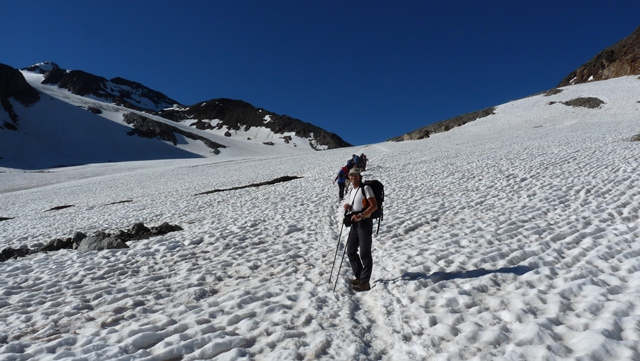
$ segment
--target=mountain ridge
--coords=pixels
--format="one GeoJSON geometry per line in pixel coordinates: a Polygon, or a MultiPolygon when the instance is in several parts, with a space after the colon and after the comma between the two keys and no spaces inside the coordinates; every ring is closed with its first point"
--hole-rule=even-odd
{"type": "Polygon", "coordinates": [[[40,73],[44,75],[43,84],[56,85],[77,95],[83,96],[92,95],[106,100],[127,108],[143,111],[177,122],[192,119],[197,119],[192,125],[202,130],[226,127],[231,130],[247,129],[253,127],[265,127],[277,134],[293,131],[297,136],[307,138],[314,135],[318,143],[331,149],[352,146],[334,133],[328,132],[319,127],[285,115],[280,115],[252,105],[244,101],[225,98],[216,98],[196,103],[192,105],[184,105],[157,91],[151,89],[139,83],[118,77],[109,80],[80,70],[66,71],[53,62],[45,62],[43,66],[38,64],[28,67],[22,70],[40,73]],[[217,119],[221,121],[214,127],[207,124],[206,119],[210,120],[217,119]],[[144,103],[140,98],[147,99],[153,106],[144,103]],[[269,116],[269,121],[264,121],[265,116],[269,116]]]}
{"type": "MultiPolygon", "coordinates": [[[[599,53],[594,57],[570,73],[554,88],[545,92],[550,95],[555,92],[559,92],[562,87],[626,76],[640,74],[640,26],[634,32],[599,53]]],[[[443,132],[495,113],[495,106],[484,109],[464,114],[425,126],[399,136],[387,140],[392,141],[417,140],[427,138],[432,134],[443,132]]]]}
{"type": "MultiPolygon", "coordinates": [[[[90,145],[90,138],[103,138],[105,134],[91,134],[87,128],[95,127],[97,122],[114,122],[126,127],[121,130],[126,137],[117,134],[112,147],[132,147],[130,157],[116,156],[106,156],[115,161],[137,160],[141,158],[133,153],[133,149],[140,149],[141,144],[126,145],[127,139],[142,138],[152,141],[160,141],[203,157],[222,155],[236,156],[245,154],[264,155],[338,148],[352,146],[335,134],[301,120],[267,111],[240,100],[224,99],[214,99],[186,106],[165,95],[136,82],[119,77],[108,79],[79,70],[65,70],[52,62],[43,62],[18,70],[4,64],[0,64],[0,149],[0,166],[20,167],[19,158],[34,166],[48,167],[77,164],[86,161],[74,160],[72,154],[74,150],[50,146],[47,152],[67,152],[65,164],[51,164],[24,159],[24,149],[41,146],[33,143],[52,136],[42,133],[41,129],[50,129],[57,123],[64,123],[69,116],[78,117],[78,113],[60,114],[42,109],[43,96],[49,96],[45,104],[56,109],[68,109],[56,106],[50,101],[54,98],[86,110],[91,114],[81,116],[92,121],[75,122],[75,127],[83,128],[70,130],[57,142],[61,144],[69,143],[90,145]],[[79,143],[65,138],[79,136],[88,138],[79,143]],[[28,109],[35,106],[39,109],[36,116],[28,109]]],[[[100,139],[106,148],[110,139],[100,139]]],[[[149,159],[153,155],[147,154],[141,159],[149,159]]],[[[104,161],[104,157],[98,157],[93,161],[104,161]]],[[[115,149],[109,153],[115,154],[119,152],[115,149]]]]}

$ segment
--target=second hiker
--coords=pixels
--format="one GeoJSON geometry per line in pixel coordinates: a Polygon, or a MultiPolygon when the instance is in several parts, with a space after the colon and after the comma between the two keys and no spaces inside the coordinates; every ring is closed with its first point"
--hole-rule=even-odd
{"type": "Polygon", "coordinates": [[[339,199],[343,201],[344,195],[345,187],[347,179],[347,172],[346,167],[342,167],[339,171],[335,178],[334,178],[333,183],[334,185],[337,181],[338,182],[339,190],[339,199]]]}

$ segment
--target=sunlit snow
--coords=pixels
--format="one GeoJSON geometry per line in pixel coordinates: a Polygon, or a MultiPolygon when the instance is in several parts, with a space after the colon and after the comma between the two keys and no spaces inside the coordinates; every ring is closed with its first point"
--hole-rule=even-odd
{"type": "Polygon", "coordinates": [[[640,358],[640,186],[639,182],[640,144],[629,139],[640,132],[640,81],[634,76],[567,87],[552,96],[538,95],[497,106],[495,114],[425,140],[375,144],[331,151],[270,154],[247,146],[235,156],[94,164],[42,170],[0,169],[0,218],[1,247],[36,247],[56,238],[70,237],[76,232],[116,231],[140,222],[153,227],[167,221],[185,230],[129,243],[129,249],[80,253],[70,250],[36,254],[0,263],[0,360],[419,360],[636,360],[640,358]],[[350,268],[346,257],[334,293],[332,289],[347,233],[342,226],[337,186],[332,184],[335,174],[353,153],[365,153],[370,161],[364,179],[380,179],[386,186],[385,216],[373,245],[374,266],[371,291],[356,294],[349,288],[350,268]],[[267,181],[283,176],[303,177],[286,183],[207,194],[200,193],[267,181]],[[559,103],[580,97],[598,97],[605,104],[595,109],[572,107],[559,103]],[[57,211],[46,211],[60,205],[74,205],[57,211]],[[334,278],[329,279],[337,249],[334,278]]]}

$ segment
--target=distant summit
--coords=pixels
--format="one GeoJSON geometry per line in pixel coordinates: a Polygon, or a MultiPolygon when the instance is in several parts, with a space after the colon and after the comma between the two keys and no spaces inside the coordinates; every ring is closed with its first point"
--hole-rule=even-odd
{"type": "MultiPolygon", "coordinates": [[[[301,138],[313,139],[313,147],[322,146],[332,149],[351,146],[335,134],[326,131],[316,126],[291,117],[287,115],[281,115],[256,107],[244,101],[224,98],[218,98],[188,106],[177,107],[161,110],[157,114],[162,117],[177,122],[185,122],[192,127],[202,130],[225,130],[224,135],[228,137],[239,132],[245,132],[253,128],[266,128],[275,134],[292,133],[301,138]]],[[[288,143],[292,139],[285,137],[284,141],[288,143]]]]}
{"type": "Polygon", "coordinates": [[[106,102],[122,106],[130,109],[155,111],[170,107],[178,102],[157,91],[151,89],[141,84],[118,77],[109,80],[103,77],[98,76],[79,70],[66,70],[59,67],[56,63],[50,62],[44,62],[22,69],[22,70],[45,75],[42,84],[55,85],[61,88],[66,89],[72,93],[81,96],[91,96],[102,100],[106,102]]]}
{"type": "Polygon", "coordinates": [[[559,83],[558,87],[614,78],[631,75],[636,75],[640,74],[640,26],[632,34],[616,43],[612,46],[602,51],[593,58],[576,70],[572,72],[559,83]]]}

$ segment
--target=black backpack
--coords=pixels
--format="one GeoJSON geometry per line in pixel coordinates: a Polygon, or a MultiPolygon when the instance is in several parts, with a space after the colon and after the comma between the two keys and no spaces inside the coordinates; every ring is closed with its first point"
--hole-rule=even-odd
{"type": "Polygon", "coordinates": [[[363,186],[360,187],[363,193],[363,197],[366,201],[366,197],[364,193],[364,186],[370,186],[374,194],[378,208],[378,209],[371,214],[370,218],[378,219],[378,227],[376,233],[377,235],[380,227],[380,222],[383,218],[383,213],[384,191],[384,185],[380,181],[376,180],[363,180],[363,186]]]}

